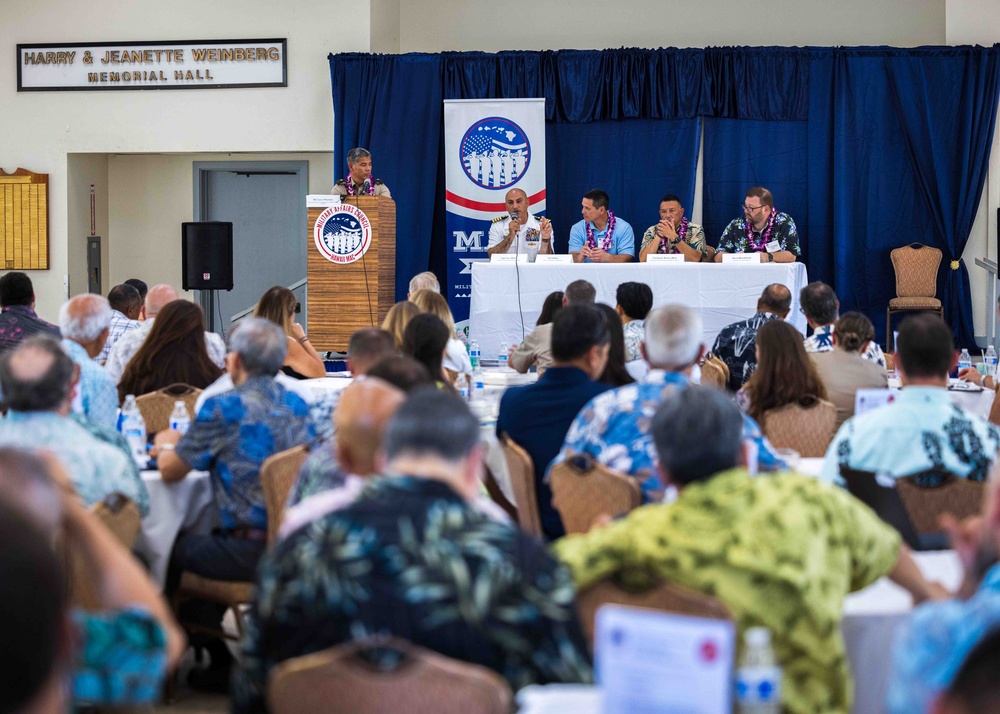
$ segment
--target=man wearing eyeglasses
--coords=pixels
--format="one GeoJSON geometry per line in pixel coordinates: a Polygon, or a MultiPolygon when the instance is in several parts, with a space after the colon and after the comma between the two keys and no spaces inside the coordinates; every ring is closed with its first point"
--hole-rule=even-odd
{"type": "Polygon", "coordinates": [[[715,261],[721,263],[723,253],[759,253],[761,262],[791,263],[795,261],[801,254],[796,226],[792,218],[786,213],[775,211],[771,192],[764,187],[751,187],[747,192],[743,207],[743,217],[730,222],[723,234],[716,252],[715,261]]]}

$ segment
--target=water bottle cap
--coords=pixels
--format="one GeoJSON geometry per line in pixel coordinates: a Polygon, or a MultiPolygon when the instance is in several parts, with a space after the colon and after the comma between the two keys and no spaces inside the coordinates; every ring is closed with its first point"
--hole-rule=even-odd
{"type": "Polygon", "coordinates": [[[754,627],[748,629],[745,633],[745,642],[748,646],[755,647],[766,647],[771,645],[771,634],[768,628],[760,627],[754,627]]]}

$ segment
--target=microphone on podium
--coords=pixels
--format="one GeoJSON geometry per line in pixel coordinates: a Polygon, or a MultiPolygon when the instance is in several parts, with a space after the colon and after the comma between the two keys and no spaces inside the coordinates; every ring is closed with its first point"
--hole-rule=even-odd
{"type": "Polygon", "coordinates": [[[371,184],[371,180],[367,178],[364,180],[361,190],[362,193],[368,193],[370,189],[371,184]]]}

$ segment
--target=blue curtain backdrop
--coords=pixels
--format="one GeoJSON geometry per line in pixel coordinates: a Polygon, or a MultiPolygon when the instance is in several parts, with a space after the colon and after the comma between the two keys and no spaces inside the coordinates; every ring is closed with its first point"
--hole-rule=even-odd
{"type": "Polygon", "coordinates": [[[330,55],[335,115],[335,164],[340,175],[348,148],[367,145],[376,156],[375,174],[392,188],[397,204],[397,299],[405,296],[408,277],[428,267],[443,275],[445,262],[442,99],[545,96],[547,121],[548,205],[563,250],[570,225],[578,220],[580,195],[589,188],[601,186],[611,193],[613,208],[640,233],[655,220],[659,196],[677,192],[688,206],[693,199],[700,124],[704,120],[704,220],[709,241],[715,244],[727,221],[736,217],[746,186],[767,185],[775,194],[777,207],[796,218],[810,277],[833,284],[843,308],[867,312],[884,342],[884,310],[896,287],[888,251],[916,241],[940,248],[945,254],[938,293],[961,344],[972,345],[972,311],[967,269],[960,259],[982,193],[1000,89],[997,46],[942,48],[735,48],[420,54],[395,56],[355,54],[330,55]]]}

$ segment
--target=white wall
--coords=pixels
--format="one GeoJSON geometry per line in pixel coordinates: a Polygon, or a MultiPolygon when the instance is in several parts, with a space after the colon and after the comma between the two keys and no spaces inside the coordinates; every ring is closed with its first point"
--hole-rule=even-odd
{"type": "Polygon", "coordinates": [[[86,257],[87,241],[91,228],[90,185],[94,184],[95,234],[102,239],[102,263],[101,268],[102,288],[105,295],[115,283],[109,282],[108,162],[106,154],[69,154],[67,158],[67,186],[71,187],[67,195],[67,217],[66,246],[71,295],[86,291],[88,286],[86,257]]]}
{"type": "MultiPolygon", "coordinates": [[[[346,51],[368,51],[370,43],[370,0],[298,0],[281,4],[268,0],[173,0],[165,4],[140,0],[89,0],[85,2],[34,0],[27,2],[0,2],[0,104],[4,131],[0,131],[0,165],[9,172],[19,166],[50,175],[50,270],[32,272],[40,314],[53,320],[63,297],[63,275],[78,275],[83,254],[69,246],[69,153],[249,152],[330,152],[333,117],[327,53],[346,51]],[[16,43],[203,39],[281,37],[288,39],[288,88],[170,91],[60,92],[16,93],[15,47],[16,43]]],[[[153,185],[172,195],[177,189],[154,181],[153,185]]],[[[113,206],[118,199],[113,184],[109,198],[113,206]]],[[[186,196],[189,214],[192,199],[189,187],[186,196]]]]}

